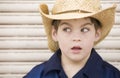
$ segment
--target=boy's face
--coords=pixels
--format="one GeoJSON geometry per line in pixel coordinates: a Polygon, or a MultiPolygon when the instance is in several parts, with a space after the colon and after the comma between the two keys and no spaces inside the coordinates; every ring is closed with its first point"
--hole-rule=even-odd
{"type": "Polygon", "coordinates": [[[82,61],[86,60],[89,56],[91,52],[92,47],[93,49],[94,43],[95,41],[99,40],[101,33],[100,29],[96,30],[95,29],[94,25],[90,20],[90,18],[84,18],[82,19],[65,20],[61,20],[61,22],[60,23],[57,32],[54,28],[53,26],[52,31],[52,36],[53,40],[57,41],[59,45],[60,50],[61,48],[62,55],[62,59],[71,60],[75,62],[82,61]]]}

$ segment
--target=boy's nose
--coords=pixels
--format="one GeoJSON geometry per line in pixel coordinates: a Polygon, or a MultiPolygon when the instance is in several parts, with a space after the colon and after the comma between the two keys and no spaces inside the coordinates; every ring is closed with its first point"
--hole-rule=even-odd
{"type": "Polygon", "coordinates": [[[82,40],[79,39],[73,39],[74,42],[78,42],[82,40]]]}
{"type": "Polygon", "coordinates": [[[74,35],[73,37],[73,41],[76,42],[77,42],[81,41],[81,39],[79,35],[74,35]]]}
{"type": "Polygon", "coordinates": [[[77,42],[81,41],[81,36],[79,31],[75,31],[72,35],[74,35],[72,37],[73,41],[77,42]]]}

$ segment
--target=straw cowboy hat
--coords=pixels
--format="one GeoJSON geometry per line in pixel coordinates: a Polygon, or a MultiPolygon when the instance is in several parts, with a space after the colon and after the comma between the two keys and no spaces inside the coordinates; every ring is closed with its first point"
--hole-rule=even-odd
{"type": "Polygon", "coordinates": [[[51,51],[55,52],[59,47],[57,42],[55,42],[52,38],[51,34],[52,24],[51,24],[53,20],[57,20],[70,19],[76,19],[88,17],[92,17],[97,19],[101,22],[102,26],[102,32],[101,37],[96,43],[95,41],[95,45],[99,43],[101,41],[107,36],[111,29],[114,23],[115,15],[115,10],[116,6],[114,5],[105,9],[102,9],[100,4],[100,0],[56,0],[56,1],[51,12],[49,12],[48,7],[46,4],[41,4],[39,8],[39,10],[41,14],[43,22],[47,36],[48,40],[48,45],[51,51]]]}

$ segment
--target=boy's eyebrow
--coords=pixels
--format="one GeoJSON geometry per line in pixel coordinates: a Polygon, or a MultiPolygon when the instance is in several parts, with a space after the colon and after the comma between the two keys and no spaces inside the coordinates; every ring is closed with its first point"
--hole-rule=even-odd
{"type": "Polygon", "coordinates": [[[62,22],[58,25],[65,25],[63,24],[70,26],[72,25],[66,22],[62,22]]]}
{"type": "Polygon", "coordinates": [[[83,27],[87,25],[93,25],[93,23],[86,23],[80,26],[83,27]]]}
{"type": "MultiPolygon", "coordinates": [[[[62,22],[58,25],[65,25],[63,24],[70,26],[71,26],[71,24],[66,22],[62,22]]],[[[83,27],[87,25],[92,25],[94,24],[89,22],[88,23],[84,23],[84,24],[80,26],[83,27]]]]}

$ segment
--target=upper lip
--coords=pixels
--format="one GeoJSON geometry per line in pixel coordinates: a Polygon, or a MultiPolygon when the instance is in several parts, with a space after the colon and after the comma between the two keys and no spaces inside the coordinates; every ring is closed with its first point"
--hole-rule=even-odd
{"type": "Polygon", "coordinates": [[[74,46],[70,49],[83,49],[79,46],[74,46]]]}

